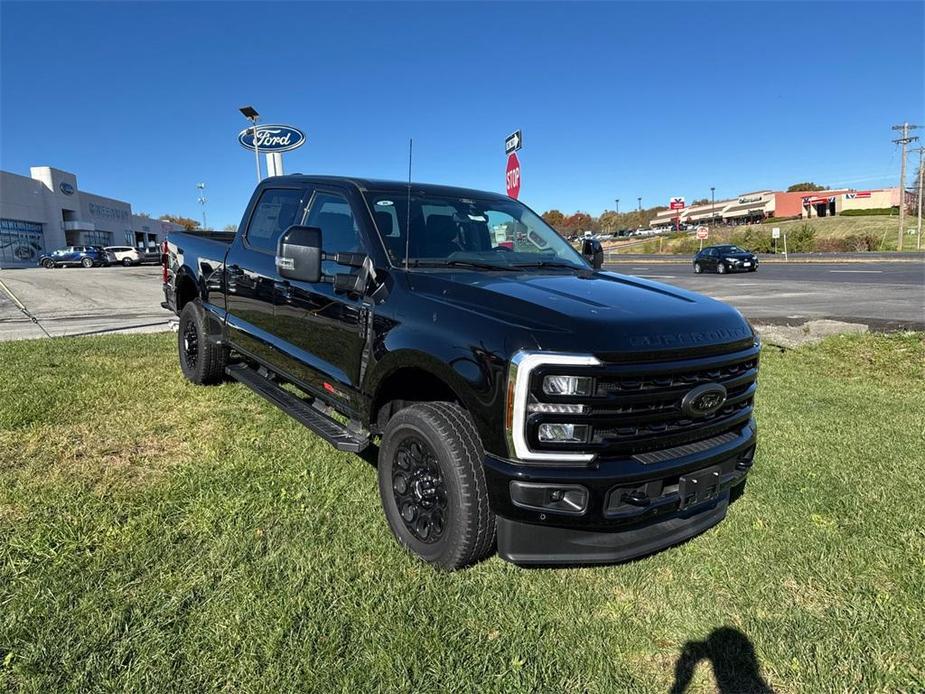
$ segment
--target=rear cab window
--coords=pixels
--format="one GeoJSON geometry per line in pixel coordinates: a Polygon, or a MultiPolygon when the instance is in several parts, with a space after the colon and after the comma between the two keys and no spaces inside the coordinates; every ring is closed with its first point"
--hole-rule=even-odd
{"type": "Polygon", "coordinates": [[[251,214],[244,238],[247,247],[264,253],[275,254],[277,241],[285,229],[296,223],[303,197],[303,190],[299,188],[267,188],[262,193],[251,214]]]}

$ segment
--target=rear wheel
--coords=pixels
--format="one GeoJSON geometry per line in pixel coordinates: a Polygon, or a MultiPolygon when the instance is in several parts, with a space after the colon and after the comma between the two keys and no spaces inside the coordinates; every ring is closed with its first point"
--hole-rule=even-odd
{"type": "Polygon", "coordinates": [[[725,264],[720,262],[717,266],[717,272],[720,274],[725,274],[727,270],[725,264]]]}
{"type": "Polygon", "coordinates": [[[178,349],[180,366],[184,376],[193,383],[202,385],[216,383],[222,380],[227,359],[227,350],[208,339],[207,319],[205,310],[201,306],[199,299],[186,303],[180,314],[178,333],[178,349]]]}
{"type": "Polygon", "coordinates": [[[42,266],[47,269],[52,269],[56,266],[55,265],[54,261],[48,258],[42,260],[42,266]]]}
{"type": "Polygon", "coordinates": [[[694,264],[694,271],[697,275],[702,273],[702,267],[699,262],[695,263],[694,264]]]}
{"type": "Polygon", "coordinates": [[[383,508],[391,530],[401,544],[424,561],[442,569],[455,570],[477,562],[489,555],[493,549],[495,537],[495,520],[490,508],[482,463],[484,452],[478,433],[467,412],[452,402],[417,403],[401,410],[390,419],[382,438],[378,462],[379,489],[383,508]]]}
{"type": "Polygon", "coordinates": [[[80,263],[82,267],[87,268],[92,268],[94,263],[92,259],[88,257],[84,257],[86,258],[81,259],[80,263]]]}
{"type": "Polygon", "coordinates": [[[127,257],[123,258],[121,262],[123,266],[128,267],[132,265],[133,263],[131,259],[127,257]]]}

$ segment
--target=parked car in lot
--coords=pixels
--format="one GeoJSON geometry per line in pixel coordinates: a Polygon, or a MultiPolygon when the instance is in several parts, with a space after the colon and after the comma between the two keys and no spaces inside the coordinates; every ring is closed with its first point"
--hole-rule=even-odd
{"type": "Polygon", "coordinates": [[[753,272],[758,270],[758,259],[756,255],[733,245],[717,245],[706,247],[698,252],[693,261],[694,273],[700,273],[709,271],[721,274],[744,271],[753,272]]]}
{"type": "Polygon", "coordinates": [[[87,268],[98,266],[108,266],[113,262],[113,258],[103,247],[93,246],[69,246],[41,256],[39,262],[41,266],[48,269],[67,266],[81,266],[87,268]]]}
{"type": "Polygon", "coordinates": [[[109,246],[104,249],[113,255],[114,261],[120,263],[124,266],[139,265],[145,260],[145,256],[142,252],[135,248],[130,246],[109,246]]]}
{"type": "Polygon", "coordinates": [[[607,563],[628,560],[689,539],[721,521],[742,488],[755,456],[756,428],[752,417],[760,348],[758,336],[738,311],[716,300],[668,285],[602,270],[599,259],[589,262],[529,208],[507,196],[469,189],[329,176],[287,175],[259,182],[236,232],[193,231],[168,234],[163,250],[163,306],[179,314],[177,352],[182,375],[198,385],[234,378],[342,451],[359,452],[378,441],[378,488],[386,520],[398,542],[426,562],[451,570],[479,561],[496,548],[504,559],[520,564],[607,563]],[[504,246],[491,231],[495,224],[519,229],[504,246]]]}

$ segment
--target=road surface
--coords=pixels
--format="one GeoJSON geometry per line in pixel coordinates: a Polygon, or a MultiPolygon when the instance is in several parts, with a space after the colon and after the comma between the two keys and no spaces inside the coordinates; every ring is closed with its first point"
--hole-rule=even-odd
{"type": "Polygon", "coordinates": [[[635,259],[627,262],[607,264],[606,269],[675,285],[705,294],[736,306],[753,322],[797,324],[810,320],[823,318],[868,324],[873,329],[925,329],[925,263],[915,262],[765,264],[755,273],[711,274],[694,275],[691,263],[649,263],[635,259]]]}

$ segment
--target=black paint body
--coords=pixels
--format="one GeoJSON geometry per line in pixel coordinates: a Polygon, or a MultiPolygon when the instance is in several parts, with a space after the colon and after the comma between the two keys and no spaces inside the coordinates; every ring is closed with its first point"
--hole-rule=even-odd
{"type": "MultiPolygon", "coordinates": [[[[408,399],[413,386],[460,402],[472,416],[486,450],[485,467],[494,512],[509,521],[499,533],[499,552],[515,561],[610,561],[626,558],[622,551],[582,552],[551,546],[538,557],[524,543],[537,526],[612,532],[623,527],[664,537],[664,543],[643,542],[648,551],[679,540],[679,532],[660,532],[657,519],[678,514],[682,502],[673,490],[680,474],[720,464],[725,485],[710,501],[712,509],[727,496],[729,487],[743,479],[754,453],[755,428],[751,417],[759,348],[751,328],[738,311],[718,301],[675,287],[607,271],[548,268],[488,272],[465,268],[404,268],[391,263],[363,193],[392,190],[396,196],[407,194],[407,184],[331,177],[293,175],[264,180],[252,196],[238,233],[200,232],[171,234],[166,247],[165,305],[175,311],[197,296],[213,318],[212,337],[327,403],[374,434],[379,433],[384,406],[393,398],[408,399]],[[596,401],[593,418],[604,428],[621,400],[623,384],[643,378],[645,389],[673,390],[731,362],[741,366],[721,377],[744,382],[734,411],[688,430],[679,425],[661,429],[660,412],[636,414],[636,432],[622,443],[616,430],[612,440],[597,442],[595,459],[586,465],[524,464],[515,460],[505,430],[507,379],[512,356],[521,350],[595,355],[602,364],[596,372],[600,381],[622,384],[596,401]],[[376,275],[364,295],[338,294],[330,282],[310,284],[282,279],[275,266],[274,254],[249,247],[244,235],[257,199],[265,188],[291,188],[301,191],[301,212],[318,191],[336,192],[348,200],[376,275]],[[584,514],[568,516],[523,509],[512,503],[509,487],[511,480],[577,482],[589,488],[589,506],[584,514]],[[723,436],[728,438],[708,451],[682,451],[656,462],[641,462],[635,456],[723,436]],[[644,506],[625,508],[613,490],[644,488],[651,498],[644,506]]],[[[413,183],[414,192],[490,198],[498,194],[413,183]]],[[[532,415],[526,429],[533,431],[546,415],[532,415]]]]}

